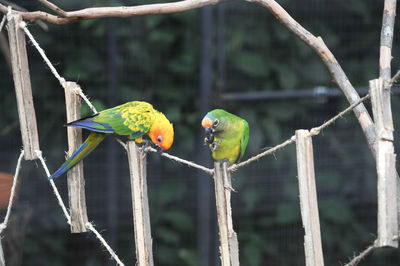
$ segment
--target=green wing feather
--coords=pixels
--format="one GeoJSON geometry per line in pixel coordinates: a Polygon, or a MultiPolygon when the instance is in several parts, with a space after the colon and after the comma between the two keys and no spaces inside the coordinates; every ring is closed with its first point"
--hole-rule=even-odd
{"type": "Polygon", "coordinates": [[[240,155],[237,161],[238,161],[242,158],[244,154],[248,143],[249,135],[249,126],[246,120],[241,121],[243,122],[244,127],[243,131],[243,135],[241,139],[240,146],[240,155]]]}
{"type": "Polygon", "coordinates": [[[153,116],[154,110],[151,104],[145,102],[133,101],[119,106],[101,111],[97,116],[93,117],[93,121],[107,126],[113,129],[114,132],[119,135],[135,135],[135,137],[141,136],[147,133],[151,126],[153,120],[153,116]]]}

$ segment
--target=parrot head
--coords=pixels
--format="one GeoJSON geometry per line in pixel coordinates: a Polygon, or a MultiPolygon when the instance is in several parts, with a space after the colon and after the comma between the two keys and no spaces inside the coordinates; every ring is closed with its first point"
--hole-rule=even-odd
{"type": "Polygon", "coordinates": [[[224,113],[228,113],[227,112],[221,109],[214,109],[205,115],[202,121],[202,126],[205,130],[206,136],[205,142],[209,144],[213,143],[214,139],[214,134],[217,132],[222,130],[220,126],[221,122],[224,118],[224,113]]]}
{"type": "Polygon", "coordinates": [[[174,131],[172,123],[161,113],[160,113],[156,115],[156,116],[151,128],[150,129],[148,135],[153,143],[158,147],[160,147],[163,151],[168,150],[171,146],[173,142],[174,136],[174,131]]]}

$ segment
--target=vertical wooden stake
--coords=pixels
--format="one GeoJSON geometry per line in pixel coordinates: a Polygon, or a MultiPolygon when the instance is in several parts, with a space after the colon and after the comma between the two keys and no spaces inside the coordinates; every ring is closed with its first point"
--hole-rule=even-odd
{"type": "Polygon", "coordinates": [[[25,160],[33,160],[38,158],[34,150],[40,150],[37,128],[35,111],[33,101],[30,79],[29,69],[26,48],[25,33],[20,29],[19,24],[22,20],[20,15],[16,15],[11,13],[12,14],[7,15],[8,22],[7,26],[9,39],[11,59],[13,76],[15,87],[17,102],[21,134],[23,144],[23,148],[25,152],[24,156],[25,160]]]}
{"type": "Polygon", "coordinates": [[[377,244],[379,247],[388,246],[398,248],[398,242],[392,238],[398,234],[397,199],[397,175],[395,166],[396,162],[396,156],[394,152],[393,139],[393,132],[394,130],[392,116],[390,98],[390,89],[384,88],[383,79],[379,78],[369,82],[372,105],[373,113],[377,136],[376,147],[376,162],[378,178],[378,233],[377,244]]]}
{"type": "Polygon", "coordinates": [[[301,213],[303,225],[305,232],[304,240],[306,264],[308,266],[323,266],[324,263],[321,240],[319,216],[315,180],[314,165],[313,154],[312,139],[308,130],[296,130],[296,145],[297,163],[299,188],[301,213]]]}
{"type": "MultiPolygon", "coordinates": [[[[83,160],[67,172],[69,203],[71,222],[71,233],[76,233],[87,232],[88,230],[85,225],[88,222],[85,193],[85,183],[83,171],[83,160]]],[[[65,92],[67,122],[71,122],[81,118],[81,114],[80,110],[81,104],[80,98],[74,91],[74,89],[80,86],[74,82],[65,82],[63,85],[65,92]]],[[[67,127],[68,143],[68,155],[71,156],[79,148],[82,143],[82,130],[79,128],[71,127],[67,127]]]]}
{"type": "Polygon", "coordinates": [[[229,162],[223,161],[225,162],[214,162],[214,177],[216,201],[220,242],[220,257],[222,266],[239,266],[239,247],[236,233],[233,228],[231,206],[231,178],[228,170],[229,162]]]}
{"type": "Polygon", "coordinates": [[[137,266],[150,266],[154,265],[153,260],[151,230],[147,190],[146,167],[146,152],[140,150],[135,141],[128,141],[128,156],[129,164],[132,195],[134,226],[136,250],[137,266]]]}
{"type": "Polygon", "coordinates": [[[0,266],[5,266],[5,262],[3,249],[2,247],[1,238],[0,241],[0,266]]]}

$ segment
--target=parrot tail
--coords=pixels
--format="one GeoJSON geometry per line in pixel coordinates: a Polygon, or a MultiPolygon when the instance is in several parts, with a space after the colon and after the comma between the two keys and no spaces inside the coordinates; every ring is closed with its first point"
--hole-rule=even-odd
{"type": "Polygon", "coordinates": [[[65,163],[61,165],[61,167],[48,178],[49,180],[57,177],[63,174],[83,159],[93,150],[98,146],[101,141],[105,138],[106,134],[95,132],[91,132],[88,137],[85,141],[73,154],[65,163]]]}

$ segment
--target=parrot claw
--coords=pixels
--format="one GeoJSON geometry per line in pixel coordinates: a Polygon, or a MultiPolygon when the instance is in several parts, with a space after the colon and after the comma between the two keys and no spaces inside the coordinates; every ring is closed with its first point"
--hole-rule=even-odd
{"type": "Polygon", "coordinates": [[[216,141],[214,141],[211,145],[211,147],[212,151],[218,150],[217,149],[219,145],[220,145],[222,141],[220,140],[216,141]]]}
{"type": "Polygon", "coordinates": [[[225,185],[224,188],[229,191],[232,192],[237,192],[233,187],[229,185],[225,185]]]}

